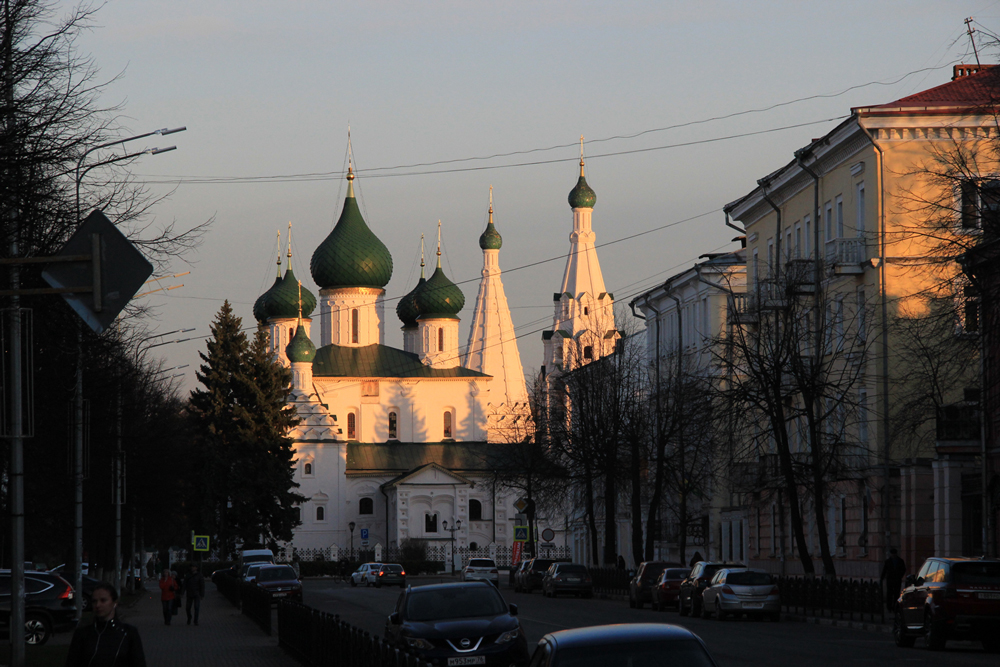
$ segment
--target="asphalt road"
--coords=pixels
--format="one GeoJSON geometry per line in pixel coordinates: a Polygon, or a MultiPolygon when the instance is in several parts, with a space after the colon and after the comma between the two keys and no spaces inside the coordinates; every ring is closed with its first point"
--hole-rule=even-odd
{"type": "MultiPolygon", "coordinates": [[[[650,609],[629,609],[627,601],[567,598],[547,599],[539,593],[524,594],[502,587],[501,592],[507,601],[518,605],[519,614],[530,648],[546,633],[569,628],[615,623],[656,622],[676,624],[688,628],[704,640],[720,667],[800,667],[822,665],[841,667],[847,662],[859,665],[956,666],[967,665],[997,667],[997,656],[985,653],[978,642],[950,642],[944,653],[929,652],[919,640],[915,649],[896,648],[889,634],[788,621],[708,620],[680,616],[674,611],[657,612],[650,609]]],[[[304,589],[305,603],[315,608],[340,615],[342,619],[375,635],[383,636],[386,618],[393,609],[400,592],[398,588],[353,588],[346,584],[327,580],[306,580],[304,589]]],[[[422,578],[409,582],[414,585],[434,582],[422,578]]]]}

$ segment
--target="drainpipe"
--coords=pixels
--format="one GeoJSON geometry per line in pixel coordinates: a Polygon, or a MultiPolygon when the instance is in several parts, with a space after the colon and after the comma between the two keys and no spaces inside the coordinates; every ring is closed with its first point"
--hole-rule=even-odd
{"type": "Polygon", "coordinates": [[[732,223],[730,219],[728,210],[724,211],[725,217],[725,225],[737,231],[742,235],[746,235],[746,230],[732,223]]]}
{"type": "MultiPolygon", "coordinates": [[[[818,323],[822,305],[820,287],[821,279],[819,243],[820,197],[819,193],[820,177],[815,171],[805,164],[804,158],[809,151],[795,151],[795,158],[798,166],[814,180],[813,246],[816,253],[816,258],[813,264],[814,299],[814,310],[818,323]]],[[[817,325],[815,336],[814,349],[816,368],[818,368],[823,355],[823,330],[817,325]]],[[[825,221],[828,226],[830,221],[825,221]]]]}
{"type": "Polygon", "coordinates": [[[882,513],[884,542],[884,552],[888,550],[891,537],[889,502],[890,481],[889,394],[889,348],[888,325],[887,285],[886,258],[887,254],[886,241],[885,199],[884,188],[884,152],[869,130],[857,118],[858,126],[869,139],[877,153],[878,167],[877,173],[879,181],[877,191],[879,199],[879,256],[880,304],[882,323],[881,339],[882,351],[882,401],[884,442],[883,447],[883,509],[882,513]]]}
{"type": "Polygon", "coordinates": [[[782,228],[781,219],[781,210],[774,202],[767,193],[766,188],[770,183],[763,180],[758,182],[761,188],[762,197],[765,202],[771,206],[776,213],[775,257],[774,259],[775,263],[775,267],[768,267],[773,271],[774,283],[778,284],[780,277],[781,253],[782,228]]]}

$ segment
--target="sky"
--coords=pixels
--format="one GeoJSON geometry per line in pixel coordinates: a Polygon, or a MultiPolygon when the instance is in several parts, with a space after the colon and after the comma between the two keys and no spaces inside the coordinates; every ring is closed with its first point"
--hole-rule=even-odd
{"type": "MultiPolygon", "coordinates": [[[[856,106],[884,103],[949,81],[953,63],[975,62],[964,20],[973,16],[977,45],[1000,31],[1000,0],[736,1],[673,2],[425,1],[108,0],[76,43],[110,81],[101,102],[121,105],[122,136],[184,125],[187,131],[151,141],[147,147],[176,145],[178,150],[143,158],[131,167],[153,196],[167,196],[151,213],[152,224],[189,227],[215,219],[201,246],[170,267],[170,273],[191,272],[157,284],[184,286],[139,298],[153,310],[147,325],[154,334],[192,328],[196,331],[150,340],[149,345],[186,337],[148,350],[168,368],[184,394],[198,384],[195,375],[213,317],[227,298],[248,328],[253,326],[252,303],[274,282],[277,233],[293,224],[292,267],[305,287],[318,294],[307,267],[313,251],[333,228],[343,206],[349,125],[360,201],[367,222],[393,254],[394,272],[386,291],[386,345],[403,346],[394,304],[418,279],[420,234],[427,235],[430,260],[438,220],[442,222],[445,272],[466,294],[460,341],[466,341],[483,261],[478,241],[487,219],[489,187],[494,186],[495,225],[503,237],[500,261],[525,372],[536,373],[542,358],[541,330],[552,326],[552,293],[559,289],[573,222],[566,196],[578,180],[579,136],[584,135],[588,182],[598,195],[592,221],[605,282],[621,305],[697,261],[700,255],[738,247],[720,209],[791,159],[793,151],[829,131],[856,106]]],[[[997,50],[980,48],[982,62],[997,62],[997,50]]]]}

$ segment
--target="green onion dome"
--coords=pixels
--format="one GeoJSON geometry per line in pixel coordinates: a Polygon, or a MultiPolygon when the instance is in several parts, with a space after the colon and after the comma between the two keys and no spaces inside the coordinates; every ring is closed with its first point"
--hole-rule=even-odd
{"type": "Polygon", "coordinates": [[[481,249],[485,250],[489,249],[498,250],[502,247],[502,238],[496,229],[493,222],[493,211],[491,206],[489,214],[489,221],[484,233],[480,236],[479,243],[481,249]]]}
{"type": "Polygon", "coordinates": [[[457,318],[457,313],[464,307],[465,299],[461,290],[449,279],[445,275],[439,263],[434,273],[416,294],[415,301],[419,314],[419,318],[457,318]]]}
{"type": "Polygon", "coordinates": [[[268,295],[281,281],[280,275],[275,278],[275,281],[271,288],[270,288],[258,297],[253,306],[253,312],[254,318],[260,323],[267,321],[267,316],[264,304],[268,295]]]}
{"type": "MultiPolygon", "coordinates": [[[[298,282],[290,266],[281,280],[264,295],[263,311],[266,319],[291,319],[299,316],[299,287],[298,282]]],[[[303,287],[301,291],[302,308],[301,317],[309,317],[316,305],[316,298],[310,291],[303,287]]]]}
{"type": "Polygon", "coordinates": [[[580,176],[578,182],[569,194],[568,199],[571,208],[593,208],[596,202],[596,193],[588,184],[585,178],[584,171],[584,163],[581,158],[580,167],[580,176]]]}
{"type": "Polygon", "coordinates": [[[397,303],[396,311],[397,315],[404,325],[404,327],[411,328],[416,326],[418,317],[420,313],[416,301],[418,293],[427,282],[422,273],[416,286],[397,303]]]}
{"type": "Polygon", "coordinates": [[[293,363],[302,362],[312,363],[315,360],[316,348],[306,333],[304,326],[300,323],[297,328],[296,334],[285,350],[289,361],[293,363]]]}
{"type": "Polygon", "coordinates": [[[340,219],[332,231],[314,252],[310,266],[313,279],[323,289],[342,287],[361,287],[384,288],[392,277],[392,258],[388,249],[369,228],[363,218],[353,191],[353,173],[349,170],[348,175],[349,187],[340,219]]]}

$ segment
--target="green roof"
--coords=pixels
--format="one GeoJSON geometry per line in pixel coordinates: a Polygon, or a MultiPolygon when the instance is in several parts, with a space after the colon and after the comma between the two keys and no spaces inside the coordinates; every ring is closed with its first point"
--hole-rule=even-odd
{"type": "Polygon", "coordinates": [[[298,326],[295,336],[286,348],[286,355],[291,362],[313,362],[315,357],[316,349],[314,345],[306,333],[304,326],[300,323],[298,326]]]}
{"type": "Polygon", "coordinates": [[[340,219],[333,230],[314,252],[310,266],[313,279],[322,289],[341,287],[363,287],[384,288],[391,278],[393,266],[391,254],[387,248],[369,228],[363,218],[356,199],[350,188],[340,219]]]}
{"type": "Polygon", "coordinates": [[[417,323],[417,318],[420,314],[416,300],[417,295],[426,282],[422,267],[421,272],[421,276],[415,288],[401,298],[397,304],[396,309],[397,316],[403,323],[405,327],[416,327],[417,323]]]}
{"type": "MultiPolygon", "coordinates": [[[[287,319],[299,317],[299,290],[298,281],[290,266],[286,271],[285,276],[263,295],[263,311],[266,319],[287,319]]],[[[316,305],[316,297],[304,286],[301,291],[302,307],[302,317],[309,317],[316,305]]]]}
{"type": "Polygon", "coordinates": [[[266,299],[269,293],[279,285],[281,281],[280,275],[276,276],[274,284],[266,291],[258,297],[253,306],[253,315],[258,322],[265,322],[267,319],[267,315],[265,307],[266,299]]]}
{"type": "Polygon", "coordinates": [[[415,301],[420,318],[456,318],[458,312],[464,307],[465,301],[464,294],[444,273],[439,263],[433,275],[416,294],[415,301]]]}
{"type": "Polygon", "coordinates": [[[457,472],[466,471],[491,471],[495,466],[490,464],[492,454],[494,458],[498,445],[485,442],[398,443],[360,443],[348,442],[347,447],[347,474],[402,474],[431,463],[436,463],[449,470],[457,472]]]}
{"type": "Polygon", "coordinates": [[[580,170],[580,176],[578,182],[569,194],[568,199],[571,208],[593,208],[596,202],[596,193],[588,184],[585,178],[583,161],[581,159],[580,170]]]}
{"type": "Polygon", "coordinates": [[[417,354],[378,344],[355,347],[332,345],[324,346],[317,350],[313,368],[314,377],[375,377],[398,378],[484,378],[490,376],[458,366],[446,369],[435,369],[423,364],[417,354]]]}
{"type": "Polygon", "coordinates": [[[492,220],[492,214],[491,219],[482,235],[480,236],[479,243],[480,247],[484,250],[488,249],[499,250],[502,246],[502,237],[496,229],[492,220]]]}

